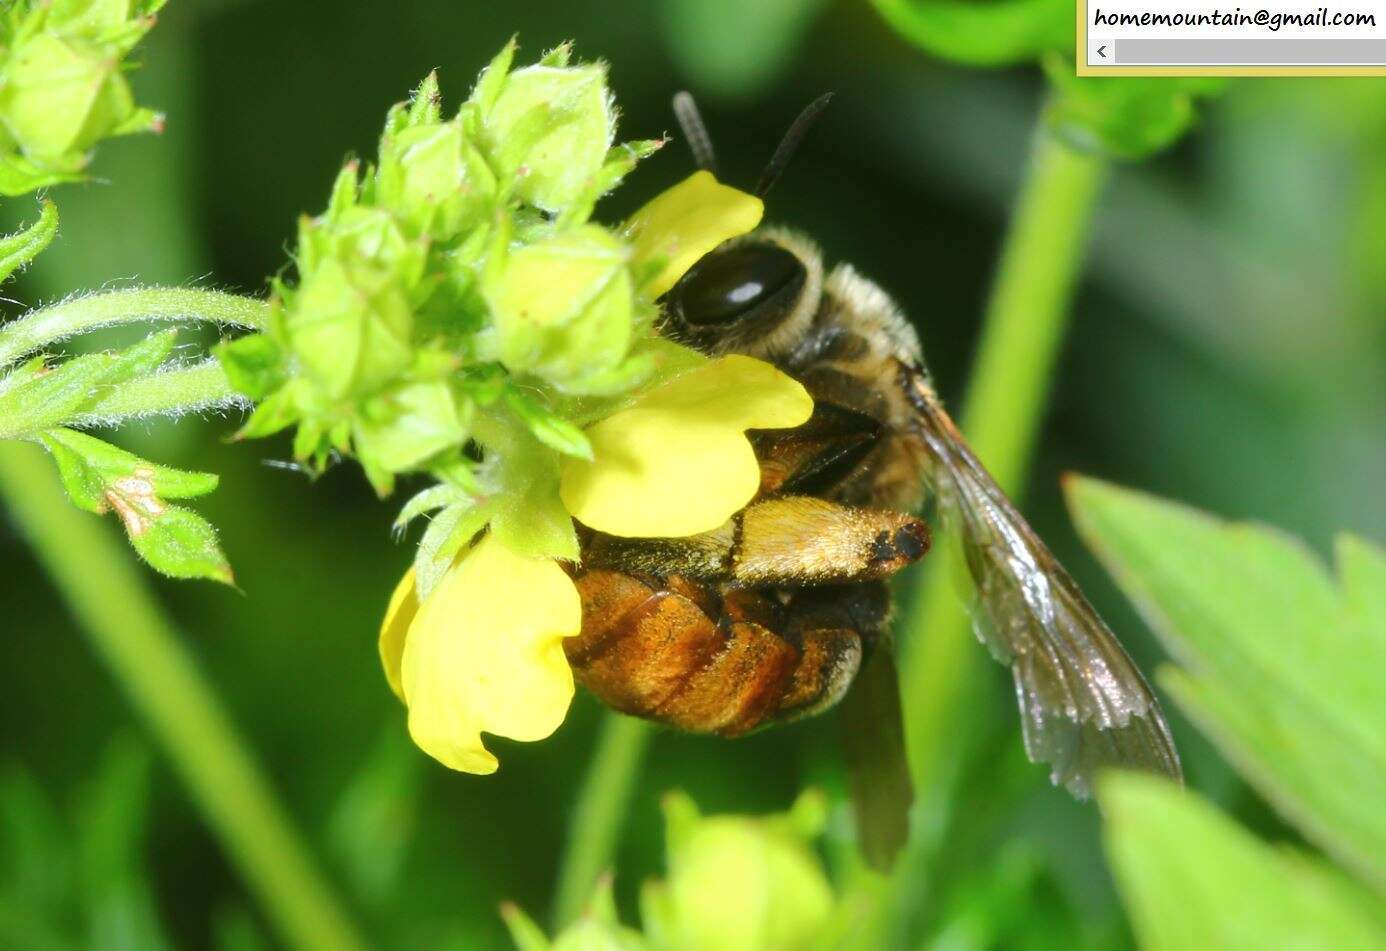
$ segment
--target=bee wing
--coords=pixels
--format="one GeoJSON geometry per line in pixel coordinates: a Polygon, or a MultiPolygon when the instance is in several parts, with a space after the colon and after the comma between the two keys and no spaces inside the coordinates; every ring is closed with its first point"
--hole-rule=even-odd
{"type": "Polygon", "coordinates": [[[916,410],[928,458],[928,477],[945,522],[960,533],[966,560],[984,612],[977,633],[997,660],[1011,665],[1022,719],[1025,747],[1030,760],[1049,764],[1052,780],[1082,799],[1090,795],[1097,770],[1112,766],[1141,769],[1181,779],[1181,769],[1169,729],[1156,698],[1141,673],[1068,574],[989,475],[938,402],[921,371],[908,367],[907,391],[916,410]]]}
{"type": "Polygon", "coordinates": [[[839,715],[859,846],[869,867],[888,873],[908,837],[909,811],[913,801],[913,789],[906,758],[898,677],[890,644],[880,643],[869,653],[839,709],[839,715]]]}

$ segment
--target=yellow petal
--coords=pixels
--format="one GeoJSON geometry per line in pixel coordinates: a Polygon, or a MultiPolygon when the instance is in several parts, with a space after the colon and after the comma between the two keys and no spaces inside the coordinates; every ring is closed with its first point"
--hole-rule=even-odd
{"type": "Polygon", "coordinates": [[[595,424],[587,432],[593,451],[593,460],[565,459],[560,488],[565,506],[576,519],[601,532],[626,537],[681,537],[715,529],[752,499],[760,486],[760,470],[744,430],[795,427],[807,421],[814,404],[802,385],[767,363],[740,355],[728,355],[709,362],[643,394],[628,407],[595,424]]]}
{"type": "Polygon", "coordinates": [[[627,223],[625,231],[633,243],[635,265],[661,257],[666,263],[664,268],[641,289],[652,298],[662,295],[702,257],[722,242],[753,230],[760,222],[764,206],[760,199],[720,183],[708,171],[700,171],[657,196],[635,213],[627,223]]]}
{"type": "Polygon", "coordinates": [[[412,738],[420,748],[449,767],[473,773],[494,773],[498,761],[481,743],[481,731],[518,740],[539,740],[551,734],[562,722],[574,692],[573,677],[562,648],[562,638],[577,635],[581,625],[581,603],[574,584],[554,561],[517,556],[490,534],[452,568],[421,606],[403,648],[401,676],[412,738]]]}
{"type": "Polygon", "coordinates": [[[395,694],[403,701],[404,695],[400,673],[403,652],[407,633],[418,611],[418,602],[414,568],[407,570],[391,596],[379,634],[379,652],[387,681],[395,694]]]}

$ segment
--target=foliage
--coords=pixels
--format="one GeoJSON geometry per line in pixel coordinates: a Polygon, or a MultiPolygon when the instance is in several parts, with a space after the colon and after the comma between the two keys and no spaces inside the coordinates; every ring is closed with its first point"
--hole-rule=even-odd
{"type": "Polygon", "coordinates": [[[44,186],[80,179],[93,147],[100,139],[161,128],[162,116],[135,105],[123,61],[154,24],[155,14],[166,0],[17,0],[0,13],[0,195],[20,195],[44,186]]]}
{"type": "Polygon", "coordinates": [[[1256,947],[1292,927],[1309,946],[1370,947],[1386,939],[1386,830],[1377,799],[1386,782],[1386,704],[1381,691],[1386,663],[1386,553],[1350,535],[1338,539],[1338,582],[1295,540],[1259,526],[1233,525],[1187,509],[1089,480],[1074,480],[1069,497],[1086,538],[1182,665],[1161,673],[1164,686],[1284,817],[1363,882],[1355,889],[1324,862],[1295,854],[1274,856],[1207,806],[1182,801],[1147,781],[1114,780],[1104,797],[1113,814],[1108,836],[1139,927],[1150,947],[1256,947]],[[1240,931],[1227,930],[1229,915],[1240,931]]]}
{"type": "MultiPolygon", "coordinates": [[[[355,124],[404,70],[486,56],[514,26],[578,33],[621,65],[627,114],[656,129],[673,82],[659,44],[684,50],[730,32],[747,70],[718,120],[755,148],[783,78],[843,89],[870,106],[822,135],[823,168],[776,191],[774,218],[814,225],[828,246],[888,282],[925,328],[933,365],[947,389],[973,340],[975,300],[1031,117],[1015,107],[1022,78],[907,69],[842,6],[801,34],[814,3],[776,5],[787,25],[759,36],[735,5],[670,4],[658,12],[578,1],[557,18],[548,4],[508,11],[505,25],[483,25],[471,7],[408,8],[386,22],[349,3],[333,21],[282,6],[206,5],[188,25],[160,27],[174,82],[217,76],[199,95],[209,121],[178,124],[194,148],[167,141],[157,162],[134,141],[104,168],[122,188],[60,192],[69,237],[7,292],[20,299],[63,299],[0,330],[0,365],[13,374],[38,352],[61,371],[58,343],[93,328],[147,319],[263,327],[264,307],[240,297],[154,298],[145,288],[72,297],[156,256],[162,220],[128,184],[159,192],[192,237],[174,271],[251,284],[280,260],[283,234],[328,150],[368,135],[355,124]],[[132,249],[121,270],[71,244],[73,209],[100,207],[115,226],[92,241],[132,249]],[[214,203],[178,193],[194,160],[216,168],[203,182],[214,203]],[[281,96],[316,104],[311,124],[298,109],[267,108],[281,96]],[[351,69],[324,69],[320,48],[350,60],[351,69]]],[[[1039,474],[1074,463],[1157,478],[1213,509],[1265,512],[1307,534],[1326,524],[1372,525],[1378,442],[1371,387],[1354,396],[1351,381],[1379,378],[1379,311],[1354,298],[1354,279],[1370,286],[1381,229],[1360,184],[1382,179],[1378,115],[1383,99],[1366,83],[1240,83],[1191,150],[1195,163],[1122,173],[1109,190],[1090,275],[1103,305],[1071,340],[1056,438],[1041,442],[1039,474]],[[1362,270],[1356,279],[1312,249],[1347,250],[1362,270]]],[[[88,502],[138,469],[121,451],[220,471],[223,484],[208,509],[257,546],[238,568],[254,602],[198,612],[190,636],[300,816],[318,817],[325,789],[347,787],[329,832],[355,905],[381,946],[488,947],[498,939],[493,905],[504,894],[540,907],[575,784],[588,767],[589,709],[552,745],[485,784],[442,780],[415,751],[395,747],[381,772],[356,766],[363,734],[389,715],[376,669],[341,644],[379,609],[383,548],[367,542],[379,512],[351,489],[331,484],[304,507],[301,485],[217,450],[208,424],[192,420],[177,428],[126,426],[120,450],[91,448],[59,469],[63,483],[88,502]]],[[[1052,795],[1018,755],[1006,698],[984,681],[962,711],[969,730],[942,735],[959,764],[949,801],[914,831],[934,849],[926,878],[905,869],[890,883],[907,915],[874,946],[1127,946],[1091,842],[1095,818],[1052,795]]],[[[1377,899],[1323,859],[1266,847],[1172,793],[1114,780],[1101,794],[1112,817],[1114,863],[1145,939],[1179,941],[1164,928],[1277,923],[1268,944],[1305,924],[1349,944],[1377,919],[1377,899]],[[1208,895],[1246,901],[1246,917],[1200,914],[1208,895]],[[1223,891],[1235,867],[1256,890],[1223,891]]],[[[1169,684],[1287,818],[1337,862],[1370,880],[1374,820],[1334,787],[1342,750],[1312,749],[1269,694],[1293,693],[1299,711],[1340,738],[1347,733],[1320,678],[1276,669],[1258,686],[1215,664],[1225,630],[1189,613],[1190,637],[1206,632],[1208,662],[1186,662],[1169,684]],[[1254,717],[1225,700],[1227,686],[1258,703],[1254,717]],[[1303,755],[1290,764],[1264,750],[1284,741],[1303,755]]],[[[10,548],[5,609],[18,623],[4,644],[9,740],[27,764],[63,777],[123,714],[97,669],[75,657],[46,583],[18,548],[10,548]]],[[[619,886],[652,865],[651,793],[686,784],[705,802],[785,802],[802,781],[834,778],[832,724],[813,723],[731,745],[659,735],[648,775],[631,775],[607,836],[621,835],[619,886]]],[[[1206,89],[1173,82],[1074,80],[1047,108],[1064,141],[1115,155],[1145,154],[1191,129],[1206,89]]],[[[208,915],[225,947],[261,947],[253,917],[203,907],[233,889],[215,842],[185,832],[195,820],[181,795],[159,796],[160,860],[150,869],[178,931],[204,942],[208,915]]],[[[121,384],[97,383],[80,411],[41,431],[62,453],[92,426],[238,405],[221,365],[180,356],[121,384]]],[[[1071,7],[1046,41],[1043,16],[1003,2],[949,12],[1001,11],[985,32],[959,19],[931,38],[934,50],[959,61],[1025,61],[1069,43],[1071,7]]],[[[1197,738],[1179,733],[1193,784],[1243,824],[1285,835],[1197,738]]],[[[835,895],[875,902],[884,886],[855,878],[848,825],[834,807],[827,835],[835,895]]],[[[0,271],[16,272],[56,231],[56,209],[43,205],[37,226],[0,245],[0,271]]],[[[77,880],[59,875],[62,905],[61,945],[83,943],[77,880]]],[[[423,491],[401,516],[468,501],[473,490],[444,481],[423,491]]],[[[117,677],[161,682],[162,656],[146,642],[117,677]]],[[[93,578],[120,559],[84,545],[63,554],[93,578]]],[[[1049,494],[1040,490],[1027,510],[1050,539],[1063,543],[1049,494]]],[[[146,464],[162,486],[207,487],[210,478],[146,464]]],[[[10,854],[45,857],[49,875],[73,861],[28,841],[10,854]]],[[[732,54],[703,49],[702,83],[732,54]]],[[[1372,778],[1365,763],[1348,763],[1344,791],[1372,778]]],[[[1233,630],[1237,658],[1260,657],[1256,643],[1233,630]]],[[[127,604],[129,573],[100,590],[127,604]]],[[[225,829],[194,791],[192,801],[219,836],[225,829]]],[[[135,82],[161,103],[153,68],[135,82]]],[[[618,886],[613,897],[631,921],[632,895],[618,886]]],[[[0,943],[42,947],[36,931],[0,943]]],[[[27,813],[4,833],[44,826],[27,813]]],[[[1141,654],[1139,626],[1117,627],[1141,654]]],[[[1343,573],[1342,590],[1375,590],[1343,573]]],[[[1356,558],[1359,580],[1380,557],[1356,558]]]]}
{"type": "Polygon", "coordinates": [[[584,916],[549,943],[537,925],[512,904],[503,911],[519,951],[623,949],[630,951],[711,951],[732,947],[751,951],[801,951],[838,946],[852,920],[838,907],[825,871],[808,844],[820,834],[826,820],[824,797],[809,790],[785,814],[761,817],[702,815],[690,797],[679,792],[664,799],[668,875],[665,880],[647,882],[640,893],[644,935],[621,925],[617,917],[609,879],[600,884],[584,916]]]}
{"type": "Polygon", "coordinates": [[[880,14],[903,37],[936,56],[970,65],[993,66],[1040,61],[1050,82],[1051,100],[1045,116],[1050,127],[1075,149],[1108,157],[1141,159],[1168,147],[1180,139],[1197,120],[1196,99],[1218,93],[1225,83],[1210,78],[1110,78],[1079,76],[1074,71],[1073,5],[1053,0],[1004,0],[982,3],[965,0],[872,0],[880,14]]]}
{"type": "Polygon", "coordinates": [[[17,763],[7,763],[0,771],[0,937],[0,944],[14,948],[51,949],[82,946],[98,951],[144,948],[153,950],[172,947],[158,917],[147,872],[145,831],[150,807],[152,760],[149,750],[128,736],[113,739],[67,815],[60,813],[32,775],[17,763]]]}

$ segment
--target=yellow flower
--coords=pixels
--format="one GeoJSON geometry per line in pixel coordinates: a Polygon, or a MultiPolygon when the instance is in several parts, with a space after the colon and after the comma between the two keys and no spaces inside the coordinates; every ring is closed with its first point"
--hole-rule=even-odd
{"type": "Polygon", "coordinates": [[[764,206],[760,199],[720,183],[708,171],[699,171],[647,203],[628,220],[624,231],[632,242],[635,262],[664,260],[664,266],[642,289],[652,298],[657,298],[668,290],[703,256],[725,240],[753,230],[760,222],[764,206]]]}
{"type": "Polygon", "coordinates": [[[765,362],[731,354],[687,372],[643,394],[628,407],[595,424],[586,431],[593,450],[593,460],[566,459],[559,492],[568,511],[582,523],[607,534],[631,537],[682,537],[716,529],[753,498],[760,484],[760,469],[743,430],[793,427],[808,421],[813,402],[801,385],[765,362]]]}
{"type": "MultiPolygon", "coordinates": [[[[580,632],[582,607],[575,586],[556,561],[526,557],[509,549],[492,531],[459,557],[421,604],[411,570],[392,596],[380,634],[380,651],[388,683],[408,707],[410,735],[425,752],[452,768],[475,773],[493,773],[498,762],[482,743],[482,731],[518,740],[538,740],[551,734],[563,720],[575,689],[561,641],[580,632]]],[[[699,364],[643,392],[585,431],[592,448],[592,460],[566,459],[557,490],[568,513],[590,527],[609,534],[646,537],[684,536],[717,528],[755,497],[760,471],[744,430],[793,427],[808,420],[813,404],[804,387],[767,363],[734,354],[699,364]]],[[[702,254],[759,223],[761,202],[699,173],[650,202],[627,225],[635,247],[635,264],[664,264],[643,290],[653,297],[668,289],[702,254]]]]}
{"type": "Polygon", "coordinates": [[[392,599],[381,634],[381,651],[388,681],[409,707],[409,732],[417,745],[447,767],[484,775],[496,771],[497,759],[481,744],[481,731],[526,742],[546,738],[562,723],[573,694],[572,674],[562,650],[562,639],[580,632],[581,606],[576,588],[556,562],[516,555],[488,534],[446,574],[422,605],[418,604],[412,571],[405,576],[392,599]]]}

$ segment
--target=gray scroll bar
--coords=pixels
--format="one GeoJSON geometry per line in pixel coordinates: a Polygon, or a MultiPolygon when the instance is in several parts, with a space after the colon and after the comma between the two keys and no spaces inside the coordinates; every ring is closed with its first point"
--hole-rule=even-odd
{"type": "Polygon", "coordinates": [[[1112,65],[1268,66],[1293,65],[1319,66],[1386,65],[1386,38],[1149,38],[1113,40],[1112,65]]]}

